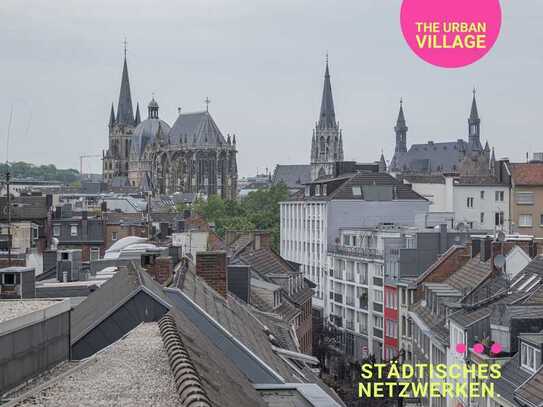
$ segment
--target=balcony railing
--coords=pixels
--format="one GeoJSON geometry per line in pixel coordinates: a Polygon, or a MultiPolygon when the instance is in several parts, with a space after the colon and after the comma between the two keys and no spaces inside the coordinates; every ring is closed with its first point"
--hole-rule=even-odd
{"type": "Polygon", "coordinates": [[[329,245],[328,252],[332,254],[337,254],[350,256],[363,258],[378,259],[383,259],[384,256],[381,250],[367,248],[339,245],[329,245]]]}
{"type": "Polygon", "coordinates": [[[346,305],[351,306],[355,307],[354,306],[355,302],[354,298],[350,297],[346,297],[346,305]]]}
{"type": "Polygon", "coordinates": [[[345,325],[348,330],[354,331],[354,321],[351,321],[347,320],[345,325]]]}
{"type": "Polygon", "coordinates": [[[350,282],[355,282],[355,277],[354,272],[347,272],[346,275],[346,280],[350,282]]]}

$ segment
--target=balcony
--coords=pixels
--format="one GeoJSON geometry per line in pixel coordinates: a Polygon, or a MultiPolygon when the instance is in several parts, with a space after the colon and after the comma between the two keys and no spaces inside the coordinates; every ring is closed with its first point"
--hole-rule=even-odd
{"type": "Polygon", "coordinates": [[[343,271],[339,270],[334,270],[333,272],[333,276],[334,278],[339,280],[343,280],[343,271]]]}
{"type": "Polygon", "coordinates": [[[355,282],[355,277],[354,272],[347,272],[346,275],[346,280],[349,282],[355,282]]]}
{"type": "Polygon", "coordinates": [[[379,250],[366,248],[349,246],[341,245],[329,245],[328,250],[329,254],[336,254],[355,257],[359,258],[374,259],[384,259],[383,252],[379,250]]]}
{"type": "Polygon", "coordinates": [[[346,297],[346,305],[354,307],[355,303],[355,301],[353,297],[346,297]]]}
{"type": "Polygon", "coordinates": [[[351,321],[347,320],[345,324],[346,329],[353,331],[354,331],[354,321],[351,321]]]}

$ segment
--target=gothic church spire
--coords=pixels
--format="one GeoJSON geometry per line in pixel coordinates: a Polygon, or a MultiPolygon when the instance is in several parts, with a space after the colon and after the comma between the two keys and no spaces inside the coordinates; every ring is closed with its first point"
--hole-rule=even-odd
{"type": "Polygon", "coordinates": [[[122,75],[121,85],[118,105],[117,114],[117,119],[116,123],[122,125],[133,126],[135,121],[134,120],[134,116],[132,104],[130,87],[127,64],[126,55],[125,53],[122,75]]]}
{"type": "Polygon", "coordinates": [[[335,116],[334,104],[333,99],[331,85],[329,70],[328,58],[327,56],[323,91],[321,105],[320,116],[318,126],[321,128],[333,128],[337,127],[335,116]]]}

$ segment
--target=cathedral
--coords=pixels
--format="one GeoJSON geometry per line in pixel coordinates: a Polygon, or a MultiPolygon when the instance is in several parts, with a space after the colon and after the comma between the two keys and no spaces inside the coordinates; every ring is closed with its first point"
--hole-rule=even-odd
{"type": "Polygon", "coordinates": [[[117,112],[111,107],[109,122],[109,147],[103,154],[103,174],[104,182],[111,187],[130,187],[155,194],[200,193],[208,196],[216,194],[226,199],[235,199],[237,195],[237,152],[235,135],[224,137],[208,110],[192,113],[183,113],[178,108],[178,115],[172,127],[159,118],[159,105],[153,96],[147,107],[147,118],[142,121],[138,103],[134,115],[127,64],[125,53],[117,112]]]}
{"type": "Polygon", "coordinates": [[[483,149],[480,139],[480,127],[481,121],[479,117],[476,97],[474,89],[470,113],[468,120],[468,140],[460,139],[449,142],[436,142],[430,141],[425,144],[414,144],[407,150],[407,133],[408,129],[401,100],[400,107],[394,131],[396,135],[395,152],[389,167],[389,172],[397,174],[431,174],[456,173],[462,176],[493,176],[496,163],[494,150],[491,151],[487,140],[483,149]]]}

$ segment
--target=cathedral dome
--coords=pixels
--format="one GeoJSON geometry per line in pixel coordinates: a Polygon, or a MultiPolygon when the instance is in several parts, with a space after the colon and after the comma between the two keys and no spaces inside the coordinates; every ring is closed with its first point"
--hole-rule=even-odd
{"type": "Polygon", "coordinates": [[[153,97],[148,107],[149,113],[148,118],[140,123],[135,129],[131,141],[131,154],[134,160],[140,159],[142,156],[146,146],[153,143],[158,137],[167,137],[170,130],[170,126],[158,117],[158,104],[153,97]]]}

